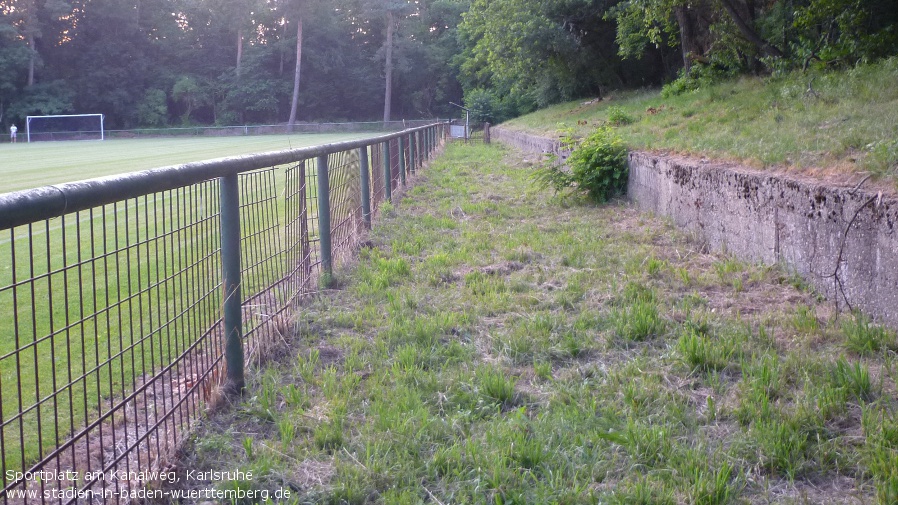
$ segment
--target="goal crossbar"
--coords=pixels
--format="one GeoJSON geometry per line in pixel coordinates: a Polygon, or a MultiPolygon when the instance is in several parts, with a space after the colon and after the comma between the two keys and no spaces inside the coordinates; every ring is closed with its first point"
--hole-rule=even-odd
{"type": "Polygon", "coordinates": [[[26,116],[26,130],[27,142],[31,143],[31,123],[33,119],[46,119],[65,118],[88,117],[95,117],[99,118],[99,128],[100,140],[105,140],[105,134],[104,121],[105,117],[104,114],[69,114],[65,115],[44,115],[26,116]]]}

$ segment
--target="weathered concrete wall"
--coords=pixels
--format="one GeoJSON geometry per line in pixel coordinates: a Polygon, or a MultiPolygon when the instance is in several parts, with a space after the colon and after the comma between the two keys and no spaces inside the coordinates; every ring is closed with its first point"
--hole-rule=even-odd
{"type": "Polygon", "coordinates": [[[560,141],[519,132],[513,131],[498,127],[491,127],[491,139],[506,144],[526,152],[549,154],[559,155],[562,159],[567,159],[567,153],[560,152],[560,141]]]}
{"type": "MultiPolygon", "coordinates": [[[[797,272],[818,290],[832,300],[844,301],[894,326],[898,326],[898,200],[861,190],[826,185],[812,179],[751,170],[733,165],[709,163],[701,160],[639,152],[629,154],[630,170],[628,196],[641,209],[669,217],[679,226],[690,231],[714,250],[727,252],[745,260],[770,264],[778,262],[797,272]],[[837,287],[836,269],[841,286],[837,287]]],[[[513,139],[524,135],[517,132],[514,137],[496,135],[496,127],[493,137],[524,150],[528,144],[538,145],[535,141],[517,142],[513,139]]]]}

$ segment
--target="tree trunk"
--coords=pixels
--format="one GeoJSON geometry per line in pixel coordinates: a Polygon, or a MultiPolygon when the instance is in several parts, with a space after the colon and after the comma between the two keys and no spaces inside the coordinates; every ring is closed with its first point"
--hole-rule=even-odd
{"type": "Polygon", "coordinates": [[[296,63],[295,68],[292,100],[291,111],[288,123],[288,132],[293,132],[297,114],[299,95],[299,90],[301,71],[303,32],[303,18],[299,17],[297,25],[296,63]]]}
{"type": "Polygon", "coordinates": [[[687,6],[683,5],[679,5],[674,8],[675,17],[680,31],[680,43],[684,67],[687,73],[691,69],[692,63],[690,56],[694,51],[694,32],[691,20],[686,12],[687,6]]]}
{"type": "Polygon", "coordinates": [[[783,57],[784,53],[778,48],[762,38],[748,24],[742,17],[731,0],[719,0],[743,36],[768,56],[783,57]]]}
{"type": "Polygon", "coordinates": [[[680,32],[680,45],[684,66],[687,72],[697,62],[707,63],[708,59],[706,55],[710,48],[712,37],[709,30],[713,17],[710,13],[710,7],[706,1],[694,1],[686,5],[682,4],[674,7],[674,13],[680,32]]]}
{"type": "Polygon", "coordinates": [[[29,66],[28,71],[27,86],[29,87],[34,85],[35,75],[34,77],[35,69],[35,63],[37,51],[35,45],[35,38],[33,33],[29,33],[28,37],[29,57],[29,66]]]}
{"type": "Polygon", "coordinates": [[[390,121],[391,110],[392,106],[392,82],[393,66],[392,57],[394,29],[394,14],[390,11],[387,12],[387,30],[385,46],[385,88],[384,111],[383,121],[386,123],[390,121]]]}
{"type": "Polygon", "coordinates": [[[236,67],[236,73],[239,75],[241,71],[241,66],[243,51],[243,41],[244,37],[242,27],[237,32],[237,44],[236,67]]]}

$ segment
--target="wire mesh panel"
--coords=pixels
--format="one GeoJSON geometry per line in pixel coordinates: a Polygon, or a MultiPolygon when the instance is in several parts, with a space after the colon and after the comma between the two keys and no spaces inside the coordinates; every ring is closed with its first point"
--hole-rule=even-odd
{"type": "Polygon", "coordinates": [[[390,156],[391,178],[391,187],[394,191],[399,188],[401,179],[400,170],[400,154],[399,146],[400,146],[398,138],[390,140],[390,156]]]}
{"type": "Polygon", "coordinates": [[[63,493],[81,491],[83,498],[110,498],[127,489],[139,469],[152,469],[179,439],[179,433],[211,390],[214,365],[220,354],[216,340],[212,336],[220,306],[217,184],[208,183],[125,201],[10,230],[0,246],[0,254],[10,260],[0,272],[0,309],[12,317],[0,318],[0,353],[0,448],[3,454],[4,501],[69,501],[63,493]],[[24,473],[45,470],[39,482],[24,473]]]}
{"type": "Polygon", "coordinates": [[[381,142],[370,147],[371,153],[369,158],[371,170],[372,211],[375,215],[380,204],[385,198],[384,166],[383,147],[381,142]]]}
{"type": "MultiPolygon", "coordinates": [[[[201,164],[202,175],[181,183],[185,170],[145,173],[140,181],[113,180],[134,197],[123,198],[113,190],[90,192],[104,183],[45,188],[24,195],[0,195],[0,377],[0,451],[2,455],[3,503],[124,503],[165,465],[166,458],[184,437],[192,422],[219,393],[226,376],[225,335],[242,337],[244,353],[238,364],[261,354],[277,332],[285,331],[288,312],[317,287],[323,267],[321,233],[326,233],[336,265],[346,260],[364,236],[359,149],[369,149],[371,211],[376,210],[386,193],[383,147],[389,141],[392,185],[399,187],[399,137],[394,134],[362,143],[296,151],[285,162],[282,155],[201,164]],[[230,314],[223,318],[224,290],[223,263],[227,265],[233,248],[239,253],[240,333],[231,333],[230,314]],[[58,217],[16,221],[8,216],[24,214],[16,205],[29,206],[29,199],[51,199],[62,197],[58,217]],[[328,206],[324,206],[318,191],[318,156],[327,156],[328,206]],[[319,204],[330,209],[330,227],[319,231],[319,204]],[[239,240],[225,240],[225,233],[239,228],[239,240]],[[165,188],[144,193],[146,185],[165,188]],[[226,188],[240,188],[232,198],[226,188]]],[[[41,205],[31,205],[29,213],[42,214],[41,205]]]]}
{"type": "Polygon", "coordinates": [[[281,288],[285,294],[286,302],[290,304],[313,291],[315,287],[313,280],[313,266],[320,263],[316,248],[309,246],[312,240],[311,231],[317,223],[312,222],[312,215],[317,215],[317,203],[310,213],[310,201],[317,196],[310,193],[312,187],[307,176],[307,163],[305,160],[285,170],[284,236],[284,258],[285,276],[281,283],[281,288]]]}
{"type": "Polygon", "coordinates": [[[245,173],[239,176],[240,196],[241,243],[243,314],[243,320],[248,356],[257,357],[272,333],[283,330],[276,320],[286,306],[287,295],[279,286],[287,274],[287,266],[284,259],[285,251],[282,244],[283,232],[284,182],[281,169],[274,167],[245,173]]]}
{"type": "Polygon", "coordinates": [[[359,154],[357,150],[352,150],[331,154],[328,161],[330,190],[332,203],[331,208],[331,230],[335,261],[336,266],[350,255],[355,244],[359,243],[364,227],[361,205],[360,164],[359,154]]]}

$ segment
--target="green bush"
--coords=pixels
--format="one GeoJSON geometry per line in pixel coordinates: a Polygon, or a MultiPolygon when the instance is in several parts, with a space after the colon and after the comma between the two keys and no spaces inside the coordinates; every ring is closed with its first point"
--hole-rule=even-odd
{"type": "Polygon", "coordinates": [[[563,146],[573,149],[567,161],[567,167],[549,166],[537,170],[533,176],[534,181],[539,185],[553,188],[557,192],[572,190],[576,192],[585,192],[588,197],[597,202],[604,202],[624,192],[628,176],[627,151],[622,140],[609,125],[598,129],[583,141],[577,140],[569,135],[563,140],[563,146]]]}
{"type": "Polygon", "coordinates": [[[624,111],[621,107],[610,107],[608,111],[608,121],[611,125],[616,126],[624,126],[635,122],[635,119],[624,111]]]}

